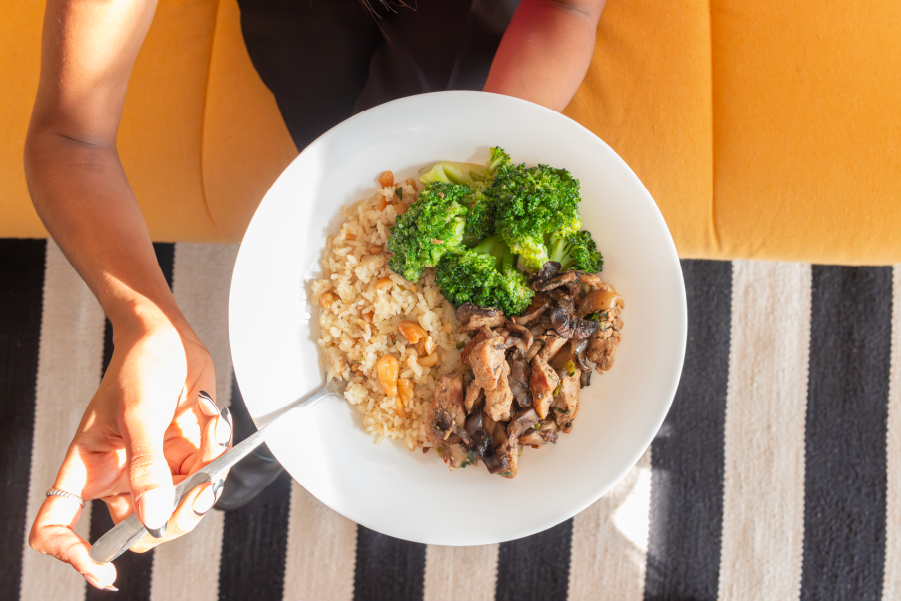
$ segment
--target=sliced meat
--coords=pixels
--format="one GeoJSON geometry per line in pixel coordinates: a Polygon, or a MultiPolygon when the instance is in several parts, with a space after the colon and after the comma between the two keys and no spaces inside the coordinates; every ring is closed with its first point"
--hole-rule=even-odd
{"type": "Polygon", "coordinates": [[[559,393],[555,396],[551,405],[551,410],[553,417],[561,431],[565,433],[569,433],[578,410],[581,370],[577,368],[572,376],[566,375],[561,382],[559,393]]]}
{"type": "Polygon", "coordinates": [[[545,420],[540,423],[539,429],[530,431],[520,437],[519,441],[522,446],[530,446],[537,448],[548,443],[556,443],[558,437],[557,433],[559,429],[555,420],[545,420]]]}
{"type": "Polygon", "coordinates": [[[558,375],[554,370],[539,354],[531,361],[532,372],[530,378],[530,388],[532,392],[533,405],[541,419],[546,419],[550,405],[553,400],[553,394],[560,382],[558,375]]]}
{"type": "Polygon", "coordinates": [[[473,382],[467,387],[464,402],[464,408],[467,414],[472,413],[473,409],[481,404],[483,398],[483,389],[473,382]]]}
{"type": "Polygon", "coordinates": [[[580,281],[580,277],[578,273],[574,271],[567,271],[545,280],[537,280],[532,283],[532,288],[537,291],[546,292],[558,287],[570,284],[571,283],[577,283],[580,281]]]}
{"type": "Polygon", "coordinates": [[[565,338],[552,335],[545,336],[545,345],[537,355],[545,362],[550,362],[555,356],[566,344],[569,341],[565,338]]]}
{"type": "Polygon", "coordinates": [[[491,337],[485,330],[482,330],[465,346],[461,354],[461,362],[465,365],[471,365],[470,360],[470,356],[474,347],[481,342],[491,337]]]}
{"type": "Polygon", "coordinates": [[[506,361],[502,361],[501,372],[497,380],[497,384],[493,389],[485,391],[485,411],[492,420],[497,421],[504,421],[509,419],[510,413],[512,407],[513,395],[508,382],[508,375],[510,372],[510,368],[506,361]]]}
{"type": "Polygon", "coordinates": [[[592,341],[587,353],[587,358],[597,364],[595,369],[599,373],[609,370],[613,366],[616,348],[621,341],[621,336],[619,332],[611,328],[608,329],[609,335],[605,337],[595,337],[592,341]]]}
{"type": "Polygon", "coordinates": [[[462,376],[459,372],[442,377],[436,388],[435,395],[427,414],[427,438],[451,470],[471,464],[477,456],[466,448],[470,438],[465,429],[465,413],[463,407],[462,376]]]}
{"type": "Polygon", "coordinates": [[[475,378],[474,383],[487,391],[492,390],[496,387],[505,362],[504,357],[506,348],[502,339],[498,338],[491,338],[479,343],[473,348],[469,358],[475,378]]]}
{"type": "Polygon", "coordinates": [[[532,395],[529,385],[529,379],[531,375],[531,368],[529,362],[520,350],[516,349],[507,360],[510,367],[510,373],[508,376],[508,383],[514,398],[521,408],[530,407],[532,404],[532,395]]]}

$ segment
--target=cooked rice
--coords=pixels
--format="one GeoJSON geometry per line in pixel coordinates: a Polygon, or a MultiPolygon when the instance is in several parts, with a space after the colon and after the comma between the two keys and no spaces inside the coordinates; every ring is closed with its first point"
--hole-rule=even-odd
{"type": "Polygon", "coordinates": [[[458,343],[469,342],[469,336],[455,334],[458,327],[452,305],[444,299],[434,282],[434,269],[429,269],[415,286],[389,270],[385,245],[400,202],[395,193],[396,188],[402,188],[403,202],[408,205],[416,199],[417,193],[411,185],[398,184],[379,190],[373,197],[342,209],[343,222],[337,235],[328,238],[321,264],[323,278],[312,283],[312,299],[319,311],[321,333],[318,343],[322,349],[328,379],[336,378],[349,382],[344,397],[363,414],[363,425],[379,445],[385,438],[400,439],[410,450],[430,445],[426,437],[425,416],[438,380],[455,368],[459,359],[458,343]],[[400,361],[399,377],[410,379],[414,385],[413,397],[403,410],[399,409],[399,397],[390,398],[385,395],[376,375],[375,363],[385,354],[391,354],[400,361]],[[404,320],[417,322],[434,340],[440,352],[439,362],[432,368],[419,366],[417,352],[397,330],[398,323],[404,320]],[[326,291],[338,296],[327,309],[320,306],[320,299],[326,291]],[[391,278],[392,286],[376,290],[375,283],[382,278],[391,278]]]}

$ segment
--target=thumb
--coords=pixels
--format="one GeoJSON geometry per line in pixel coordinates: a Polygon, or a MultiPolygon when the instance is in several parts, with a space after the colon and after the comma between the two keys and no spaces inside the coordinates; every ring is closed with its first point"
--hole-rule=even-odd
{"type": "Polygon", "coordinates": [[[153,538],[162,538],[165,534],[167,522],[174,510],[174,487],[170,470],[163,451],[164,430],[158,431],[148,425],[153,423],[153,419],[143,420],[138,415],[133,425],[126,424],[125,431],[126,458],[128,479],[136,514],[153,538]]]}

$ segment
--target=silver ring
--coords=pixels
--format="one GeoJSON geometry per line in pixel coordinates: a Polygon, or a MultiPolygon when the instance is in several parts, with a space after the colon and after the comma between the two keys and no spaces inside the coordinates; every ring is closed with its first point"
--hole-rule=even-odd
{"type": "Polygon", "coordinates": [[[86,503],[80,496],[68,492],[53,488],[51,488],[46,491],[46,497],[57,496],[65,498],[69,498],[76,501],[83,507],[85,507],[86,503]]]}

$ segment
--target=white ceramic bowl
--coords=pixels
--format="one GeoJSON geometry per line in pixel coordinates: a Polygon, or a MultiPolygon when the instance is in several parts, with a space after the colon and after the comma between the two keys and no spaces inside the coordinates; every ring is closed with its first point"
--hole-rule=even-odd
{"type": "Polygon", "coordinates": [[[330,399],[311,409],[295,411],[274,425],[268,445],[290,474],[324,504],[364,526],[395,537],[428,544],[475,545],[515,539],[550,528],[589,506],[626,474],[649,445],[673,401],[683,362],[687,326],[685,292],[679,261],[667,226],[648,192],[625,163],[598,137],[563,115],[511,97],[472,92],[444,92],[406,98],[360,113],[330,130],[301,153],[271,188],[254,216],[240,248],[231,286],[229,324],[234,367],[243,398],[258,427],[281,408],[319,388],[324,382],[316,343],[319,322],[308,298],[310,281],[321,274],[318,264],[327,235],[337,232],[341,207],[372,195],[380,172],[390,168],[401,181],[437,160],[484,162],[489,146],[501,145],[516,162],[544,163],[570,170],[581,182],[583,227],[591,231],[606,259],[603,275],[626,299],[623,337],[613,369],[582,390],[579,414],[572,433],[539,450],[526,449],[515,480],[489,475],[483,466],[450,472],[434,453],[411,452],[390,439],[379,445],[362,428],[361,415],[340,399],[330,399]]]}

